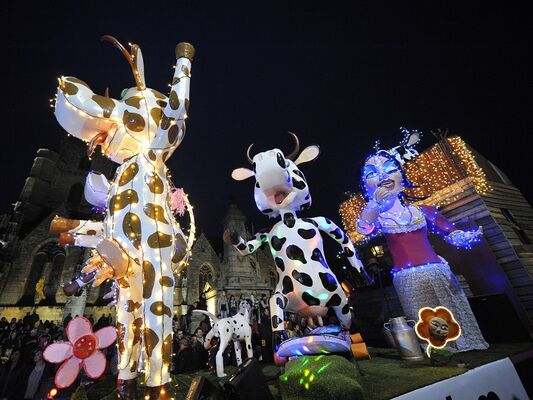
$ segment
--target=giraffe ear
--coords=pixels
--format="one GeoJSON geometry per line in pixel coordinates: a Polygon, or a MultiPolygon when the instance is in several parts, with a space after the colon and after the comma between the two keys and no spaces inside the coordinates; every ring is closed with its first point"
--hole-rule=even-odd
{"type": "Polygon", "coordinates": [[[142,54],[140,47],[136,44],[131,44],[131,51],[132,67],[134,75],[135,80],[137,85],[140,90],[144,90],[146,88],[146,84],[144,72],[144,62],[142,54]]]}
{"type": "Polygon", "coordinates": [[[233,179],[239,181],[244,180],[252,176],[254,176],[254,172],[252,170],[245,168],[238,168],[233,171],[231,175],[233,179]]]}
{"type": "Polygon", "coordinates": [[[318,145],[313,145],[305,148],[294,162],[297,165],[314,160],[316,158],[317,158],[320,153],[320,149],[318,145]]]}

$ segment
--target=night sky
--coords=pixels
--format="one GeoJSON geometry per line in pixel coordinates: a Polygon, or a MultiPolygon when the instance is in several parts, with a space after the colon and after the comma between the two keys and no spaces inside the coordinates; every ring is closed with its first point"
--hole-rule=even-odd
{"type": "Polygon", "coordinates": [[[391,147],[400,140],[400,125],[426,132],[421,149],[435,141],[429,131],[440,127],[460,136],[504,171],[531,202],[533,195],[529,168],[532,121],[531,31],[533,26],[531,13],[504,2],[499,9],[470,2],[351,2],[340,5],[335,2],[220,2],[174,0],[167,2],[106,2],[2,2],[2,120],[3,153],[0,159],[2,186],[0,213],[8,212],[20,193],[38,147],[56,148],[64,134],[48,105],[60,75],[72,75],[85,81],[100,95],[108,85],[112,97],[118,98],[123,88],[134,86],[131,70],[117,49],[99,39],[102,34],[112,34],[125,44],[135,41],[143,50],[147,86],[165,92],[172,76],[176,43],[189,40],[198,50],[192,67],[191,102],[186,138],[167,164],[172,171],[175,184],[184,188],[195,206],[198,229],[210,235],[222,235],[222,217],[232,196],[258,230],[270,224],[253,205],[253,181],[233,182],[229,175],[234,168],[246,166],[245,150],[252,141],[257,152],[276,147],[289,152],[292,146],[286,131],[296,132],[303,146],[319,144],[323,152],[317,160],[301,167],[309,182],[313,201],[309,216],[326,215],[341,223],[337,208],[346,191],[357,191],[360,165],[376,139],[391,147]]]}

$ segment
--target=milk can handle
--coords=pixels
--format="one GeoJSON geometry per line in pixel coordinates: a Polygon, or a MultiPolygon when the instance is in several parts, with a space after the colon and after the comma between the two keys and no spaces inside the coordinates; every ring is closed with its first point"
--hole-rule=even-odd
{"type": "Polygon", "coordinates": [[[384,322],[384,328],[389,329],[387,330],[391,330],[391,326],[390,322],[386,322],[385,324],[384,322]]]}

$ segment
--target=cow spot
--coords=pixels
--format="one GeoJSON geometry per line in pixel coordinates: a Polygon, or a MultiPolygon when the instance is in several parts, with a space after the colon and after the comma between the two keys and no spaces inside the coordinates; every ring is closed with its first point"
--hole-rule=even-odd
{"type": "Polygon", "coordinates": [[[152,107],[154,108],[150,109],[150,115],[153,120],[154,120],[155,124],[159,126],[161,119],[163,115],[163,111],[161,108],[157,107],[152,107]]]}
{"type": "Polygon", "coordinates": [[[314,229],[305,229],[301,228],[297,230],[297,232],[302,238],[307,240],[312,238],[315,237],[316,233],[316,230],[314,229]]]}
{"type": "Polygon", "coordinates": [[[141,303],[133,301],[134,300],[128,300],[125,308],[127,312],[132,312],[140,308],[141,307],[141,303]]]}
{"type": "Polygon", "coordinates": [[[151,329],[145,326],[144,331],[144,340],[143,340],[146,353],[147,357],[151,357],[152,353],[159,341],[158,335],[151,329]]]}
{"type": "Polygon", "coordinates": [[[348,303],[347,305],[346,303],[342,308],[341,312],[343,313],[341,314],[348,314],[350,310],[349,307],[348,303]]]}
{"type": "Polygon", "coordinates": [[[286,241],[288,239],[284,238],[280,238],[275,235],[274,235],[271,240],[271,245],[274,250],[279,251],[281,250],[283,245],[286,241]]]}
{"type": "Polygon", "coordinates": [[[164,185],[162,180],[157,173],[153,172],[149,172],[145,174],[145,182],[151,192],[155,194],[159,194],[163,193],[164,189],[164,185]]]}
{"type": "Polygon", "coordinates": [[[285,160],[282,154],[281,153],[277,153],[276,158],[278,165],[283,169],[285,169],[286,165],[285,160]]]}
{"type": "Polygon", "coordinates": [[[310,202],[307,202],[305,203],[300,206],[300,210],[304,210],[309,209],[311,204],[310,202]]]}
{"type": "Polygon", "coordinates": [[[259,182],[256,182],[255,185],[256,188],[260,188],[259,182]]]}
{"type": "Polygon", "coordinates": [[[143,261],[143,298],[147,299],[151,297],[153,289],[155,282],[155,269],[153,265],[148,261],[143,261]]]}
{"type": "Polygon", "coordinates": [[[287,227],[292,228],[293,228],[296,222],[293,214],[291,213],[285,213],[283,217],[283,222],[287,227]]]}
{"type": "Polygon", "coordinates": [[[281,309],[285,309],[286,305],[287,305],[288,301],[287,297],[286,297],[279,295],[276,298],[276,303],[281,309]]]}
{"type": "Polygon", "coordinates": [[[141,224],[139,216],[134,213],[129,212],[125,214],[122,224],[123,233],[134,246],[136,249],[140,249],[142,237],[141,232],[141,224]]]}
{"type": "Polygon", "coordinates": [[[349,240],[350,240],[346,233],[344,233],[343,240],[342,244],[348,244],[349,240]]]}
{"type": "Polygon", "coordinates": [[[283,322],[277,315],[275,315],[271,317],[272,324],[272,328],[276,329],[279,325],[280,323],[284,323],[283,322]]]}
{"type": "Polygon", "coordinates": [[[92,100],[94,101],[102,108],[103,112],[103,116],[104,118],[108,118],[111,116],[112,112],[115,107],[115,102],[111,99],[110,98],[98,95],[96,95],[96,94],[92,96],[92,100]]]}
{"type": "Polygon", "coordinates": [[[330,218],[324,217],[324,219],[326,223],[326,224],[331,225],[332,223],[333,222],[329,219],[330,218]]]}
{"type": "Polygon", "coordinates": [[[175,90],[172,90],[169,97],[169,104],[172,110],[176,110],[178,109],[180,105],[180,101],[177,94],[175,90]]]}
{"type": "Polygon", "coordinates": [[[343,236],[343,234],[339,227],[334,230],[329,232],[336,240],[340,240],[343,236]]]}
{"type": "Polygon", "coordinates": [[[303,181],[297,180],[297,179],[293,177],[292,179],[292,183],[294,187],[300,190],[303,190],[306,186],[305,182],[303,181]]]}
{"type": "Polygon", "coordinates": [[[115,211],[121,210],[130,205],[136,204],[140,201],[137,193],[134,189],[129,189],[114,195],[110,198],[108,208],[110,215],[113,215],[115,211]]]}
{"type": "Polygon", "coordinates": [[[278,268],[283,272],[285,269],[285,267],[283,259],[279,257],[275,257],[275,259],[274,260],[277,267],[278,268]]]}
{"type": "Polygon", "coordinates": [[[148,237],[147,242],[149,247],[154,248],[163,248],[171,246],[172,242],[172,236],[159,231],[156,231],[148,237]]]}
{"type": "Polygon", "coordinates": [[[285,276],[283,279],[282,284],[283,287],[282,292],[283,294],[287,294],[293,291],[294,288],[293,283],[290,277],[289,276],[285,276]]]}
{"type": "Polygon", "coordinates": [[[140,132],[144,130],[146,125],[144,119],[140,114],[136,113],[131,113],[126,110],[125,109],[124,114],[122,120],[123,124],[125,125],[127,129],[136,132],[140,132]]]}
{"type": "Polygon", "coordinates": [[[153,303],[152,303],[150,307],[150,310],[154,315],[159,316],[167,315],[168,317],[172,318],[172,310],[166,305],[165,305],[163,301],[157,301],[153,303]]]}
{"type": "Polygon", "coordinates": [[[253,244],[248,244],[248,250],[251,254],[252,253],[254,252],[254,248],[253,244]]]}
{"type": "Polygon", "coordinates": [[[338,286],[337,282],[334,276],[328,273],[319,272],[319,274],[318,274],[324,288],[332,292],[336,290],[338,286]]]}
{"type": "Polygon", "coordinates": [[[335,293],[331,297],[325,305],[327,307],[335,307],[340,305],[341,303],[341,299],[339,295],[335,293]]]}
{"type": "Polygon", "coordinates": [[[124,99],[124,103],[137,109],[140,109],[140,102],[142,98],[141,96],[133,96],[129,98],[125,100],[124,99]]]}
{"type": "Polygon", "coordinates": [[[135,162],[134,162],[124,169],[120,177],[118,182],[119,186],[122,186],[132,181],[134,177],[135,177],[139,170],[139,165],[135,162]]]}
{"type": "Polygon", "coordinates": [[[312,252],[311,258],[312,260],[320,262],[323,266],[324,267],[329,269],[329,267],[326,262],[324,258],[320,249],[319,248],[315,248],[312,252]]]}
{"type": "Polygon", "coordinates": [[[262,213],[267,214],[272,213],[273,211],[272,209],[268,208],[261,210],[262,213]]]}
{"type": "Polygon", "coordinates": [[[168,334],[164,340],[162,344],[162,355],[163,365],[170,366],[172,357],[172,345],[173,341],[172,338],[172,334],[168,334]]]}
{"type": "Polygon", "coordinates": [[[299,170],[298,169],[294,169],[293,172],[295,174],[301,178],[305,181],[305,177],[303,173],[299,170]]]}
{"type": "Polygon", "coordinates": [[[159,284],[163,287],[174,287],[174,279],[168,276],[162,276],[159,280],[159,284]]]}
{"type": "Polygon", "coordinates": [[[301,220],[305,222],[310,223],[316,227],[318,227],[318,223],[312,219],[310,218],[302,218],[301,220]]]}
{"type": "Polygon", "coordinates": [[[241,243],[237,245],[237,249],[241,250],[242,251],[246,249],[246,245],[245,243],[241,243]]]}
{"type": "Polygon", "coordinates": [[[320,300],[307,292],[304,292],[302,295],[302,299],[307,305],[311,306],[315,306],[320,305],[320,300]]]}
{"type": "Polygon", "coordinates": [[[150,218],[163,223],[167,224],[169,223],[168,221],[165,217],[165,211],[162,206],[152,203],[146,203],[143,208],[144,213],[150,218]]]}
{"type": "Polygon", "coordinates": [[[293,270],[291,276],[300,283],[305,286],[309,286],[309,287],[313,285],[313,281],[310,275],[309,275],[305,273],[294,270],[293,270]]]}
{"type": "Polygon", "coordinates": [[[354,253],[349,247],[345,247],[344,250],[345,255],[348,257],[353,257],[354,255],[354,253]]]}
{"type": "Polygon", "coordinates": [[[308,263],[306,261],[304,253],[302,249],[296,245],[288,245],[286,249],[286,253],[288,258],[292,260],[298,261],[304,264],[308,263]]]}

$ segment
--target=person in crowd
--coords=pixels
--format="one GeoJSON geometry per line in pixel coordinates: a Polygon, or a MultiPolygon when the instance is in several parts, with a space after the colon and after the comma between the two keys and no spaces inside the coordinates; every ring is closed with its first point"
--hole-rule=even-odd
{"type": "Polygon", "coordinates": [[[49,389],[49,378],[54,376],[55,372],[54,364],[46,363],[43,358],[43,353],[41,349],[36,346],[33,350],[33,361],[34,365],[29,374],[25,387],[24,400],[28,399],[31,400],[35,398],[39,399],[46,398],[46,394],[49,389]]]}
{"type": "Polygon", "coordinates": [[[231,294],[229,301],[229,314],[230,316],[234,316],[237,312],[237,302],[234,296],[232,295],[231,294]]]}
{"type": "Polygon", "coordinates": [[[222,291],[220,296],[218,300],[219,304],[218,305],[218,310],[219,318],[225,318],[228,316],[229,308],[228,302],[225,291],[222,291]]]}
{"type": "Polygon", "coordinates": [[[28,377],[31,371],[31,368],[28,363],[24,358],[20,348],[15,348],[12,352],[9,360],[7,364],[3,366],[2,372],[0,374],[0,400],[19,400],[24,399],[24,396],[28,377]]]}
{"type": "Polygon", "coordinates": [[[189,340],[184,337],[179,341],[179,347],[177,353],[175,353],[173,363],[174,367],[173,374],[176,374],[192,372],[196,370],[196,366],[194,350],[192,349],[189,340]]]}

